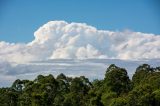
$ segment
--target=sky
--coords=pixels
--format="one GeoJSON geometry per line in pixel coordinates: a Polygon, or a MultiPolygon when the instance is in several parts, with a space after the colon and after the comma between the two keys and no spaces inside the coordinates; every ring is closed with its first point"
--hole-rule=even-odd
{"type": "Polygon", "coordinates": [[[158,0],[0,0],[0,41],[4,41],[12,43],[26,43],[32,41],[34,38],[33,34],[39,27],[48,22],[52,20],[63,20],[69,22],[87,23],[88,25],[92,25],[98,29],[102,30],[120,31],[128,29],[134,31],[147,33],[160,34],[160,19],[159,4],[158,0]]]}
{"type": "Polygon", "coordinates": [[[130,76],[132,75],[139,64],[147,63],[155,67],[160,64],[160,19],[159,4],[158,0],[0,0],[0,86],[10,86],[13,81],[19,78],[22,79],[34,79],[37,75],[42,74],[44,75],[49,74],[57,75],[64,72],[68,76],[77,76],[84,75],[91,79],[98,78],[102,79],[106,69],[111,63],[126,68],[130,76]]]}

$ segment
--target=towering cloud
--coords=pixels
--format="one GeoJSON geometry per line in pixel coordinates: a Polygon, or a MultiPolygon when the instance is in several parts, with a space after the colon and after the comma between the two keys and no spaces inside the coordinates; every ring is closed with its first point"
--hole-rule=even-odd
{"type": "Polygon", "coordinates": [[[160,58],[160,35],[148,34],[145,33],[128,31],[118,32],[103,30],[98,30],[94,27],[88,25],[84,23],[68,23],[64,21],[50,21],[38,29],[34,34],[35,38],[33,41],[26,44],[19,44],[9,43],[2,41],[0,43],[0,60],[12,62],[16,62],[20,63],[25,62],[38,60],[42,60],[62,58],[73,58],[77,59],[98,58],[107,58],[130,59],[138,59],[147,58],[151,59],[156,58],[160,58]]]}
{"type": "Polygon", "coordinates": [[[96,78],[102,78],[108,65],[114,63],[119,66],[126,67],[131,75],[137,66],[143,63],[148,63],[157,66],[160,62],[158,58],[160,58],[160,35],[148,34],[139,32],[135,32],[126,30],[127,31],[118,32],[103,30],[98,30],[94,27],[88,25],[84,23],[68,23],[64,21],[50,21],[38,29],[34,34],[35,38],[33,41],[26,43],[8,43],[0,40],[0,86],[9,86],[14,80],[18,78],[23,79],[33,79],[36,75],[41,74],[52,74],[56,75],[60,73],[64,73],[67,75],[74,76],[85,75],[91,79],[96,78]],[[112,60],[113,58],[120,59],[144,59],[139,61],[121,60],[112,60]],[[47,60],[49,59],[63,59],[61,60],[47,60]],[[62,60],[65,59],[69,59],[71,58],[74,60],[62,60]],[[107,57],[109,59],[103,59],[107,57]],[[81,60],[75,60],[77,59],[83,59],[81,60]],[[35,62],[29,62],[33,60],[35,62]],[[146,60],[144,58],[148,58],[146,60]]]}

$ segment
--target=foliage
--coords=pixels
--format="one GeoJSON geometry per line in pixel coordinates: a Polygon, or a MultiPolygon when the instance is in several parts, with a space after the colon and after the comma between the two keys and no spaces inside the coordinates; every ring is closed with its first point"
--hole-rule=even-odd
{"type": "Polygon", "coordinates": [[[160,67],[153,68],[147,64],[143,64],[139,66],[136,70],[133,76],[131,81],[127,74],[127,70],[119,67],[113,64],[106,69],[105,77],[102,81],[97,79],[90,82],[89,79],[83,76],[72,78],[73,77],[68,77],[61,73],[56,78],[51,74],[47,76],[39,75],[34,81],[16,79],[18,80],[13,82],[12,86],[8,88],[0,88],[0,106],[159,106],[160,104],[160,67]]]}

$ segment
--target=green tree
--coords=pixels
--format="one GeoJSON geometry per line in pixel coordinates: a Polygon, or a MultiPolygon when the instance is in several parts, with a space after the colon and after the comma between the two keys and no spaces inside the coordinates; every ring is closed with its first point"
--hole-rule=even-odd
{"type": "Polygon", "coordinates": [[[137,68],[135,73],[132,78],[133,84],[135,86],[139,85],[143,80],[144,82],[144,78],[146,78],[148,74],[153,72],[153,68],[149,67],[151,66],[147,64],[143,64],[138,67],[137,68]]]}
{"type": "Polygon", "coordinates": [[[146,64],[141,65],[137,68],[135,73],[133,76],[132,81],[128,78],[127,71],[123,68],[118,67],[112,63],[107,69],[104,79],[100,80],[95,80],[90,83],[89,79],[83,76],[72,78],[73,77],[68,77],[63,74],[58,75],[56,79],[51,74],[46,76],[40,75],[33,81],[25,80],[21,80],[19,79],[15,80],[11,87],[7,88],[0,88],[0,106],[160,106],[160,67],[153,68],[146,64]]]}
{"type": "Polygon", "coordinates": [[[118,67],[113,64],[108,67],[105,75],[104,84],[106,84],[106,88],[107,86],[112,92],[116,92],[119,96],[121,93],[128,93],[126,92],[130,91],[131,87],[131,82],[127,74],[127,71],[123,68],[118,67]]]}
{"type": "Polygon", "coordinates": [[[152,106],[153,103],[154,105],[154,98],[152,94],[153,90],[153,89],[150,85],[146,84],[142,84],[144,85],[140,85],[133,89],[129,94],[127,98],[128,98],[128,102],[129,106],[152,106]]]}

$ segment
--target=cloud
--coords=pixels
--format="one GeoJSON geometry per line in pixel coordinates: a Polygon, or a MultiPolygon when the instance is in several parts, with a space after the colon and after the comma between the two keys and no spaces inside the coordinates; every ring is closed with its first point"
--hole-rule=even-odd
{"type": "Polygon", "coordinates": [[[63,73],[69,76],[77,76],[84,75],[92,79],[99,78],[103,78],[107,66],[113,63],[121,67],[128,68],[130,77],[134,72],[136,67],[141,64],[146,63],[157,66],[160,64],[160,35],[150,34],[139,32],[134,32],[129,30],[121,31],[117,31],[99,30],[92,26],[90,26],[84,23],[68,23],[64,21],[50,21],[42,26],[34,33],[34,37],[33,41],[26,43],[9,43],[4,41],[0,41],[0,86],[7,86],[11,84],[14,80],[18,78],[23,79],[34,79],[36,75],[43,74],[51,74],[56,75],[60,73],[63,73]],[[126,59],[124,60],[118,60],[120,59],[126,59]]]}
{"type": "Polygon", "coordinates": [[[28,79],[32,80],[36,78],[39,74],[45,75],[52,74],[56,77],[58,74],[63,73],[68,76],[74,77],[77,76],[85,76],[91,80],[96,79],[100,79],[104,78],[105,72],[107,68],[110,64],[116,64],[117,66],[126,68],[128,70],[128,74],[130,77],[134,74],[136,67],[137,67],[141,64],[145,63],[149,64],[153,67],[155,67],[159,65],[160,64],[160,60],[159,59],[139,60],[129,60],[109,59],[86,59],[82,60],[72,59],[53,59],[55,60],[37,61],[28,63],[18,64],[13,64],[8,62],[2,61],[4,62],[0,62],[0,74],[1,72],[0,79],[0,87],[5,86],[11,86],[12,82],[17,79],[28,79]]]}
{"type": "Polygon", "coordinates": [[[34,60],[35,56],[34,58],[32,54],[31,55],[29,49],[26,44],[21,44],[9,43],[2,41],[0,43],[0,60],[2,61],[15,62],[20,63],[31,60],[34,60]]]}
{"type": "Polygon", "coordinates": [[[50,21],[44,25],[39,28],[34,34],[35,38],[33,41],[29,42],[26,44],[21,44],[9,43],[2,41],[0,43],[0,59],[5,61],[21,63],[31,61],[41,60],[54,59],[68,59],[72,58],[77,59],[100,58],[107,58],[128,59],[135,59],[150,58],[148,59],[156,58],[160,58],[160,35],[148,34],[147,33],[135,32],[127,30],[126,31],[118,32],[111,31],[105,30],[99,30],[92,26],[90,26],[84,23],[68,23],[64,21],[50,21]]]}

